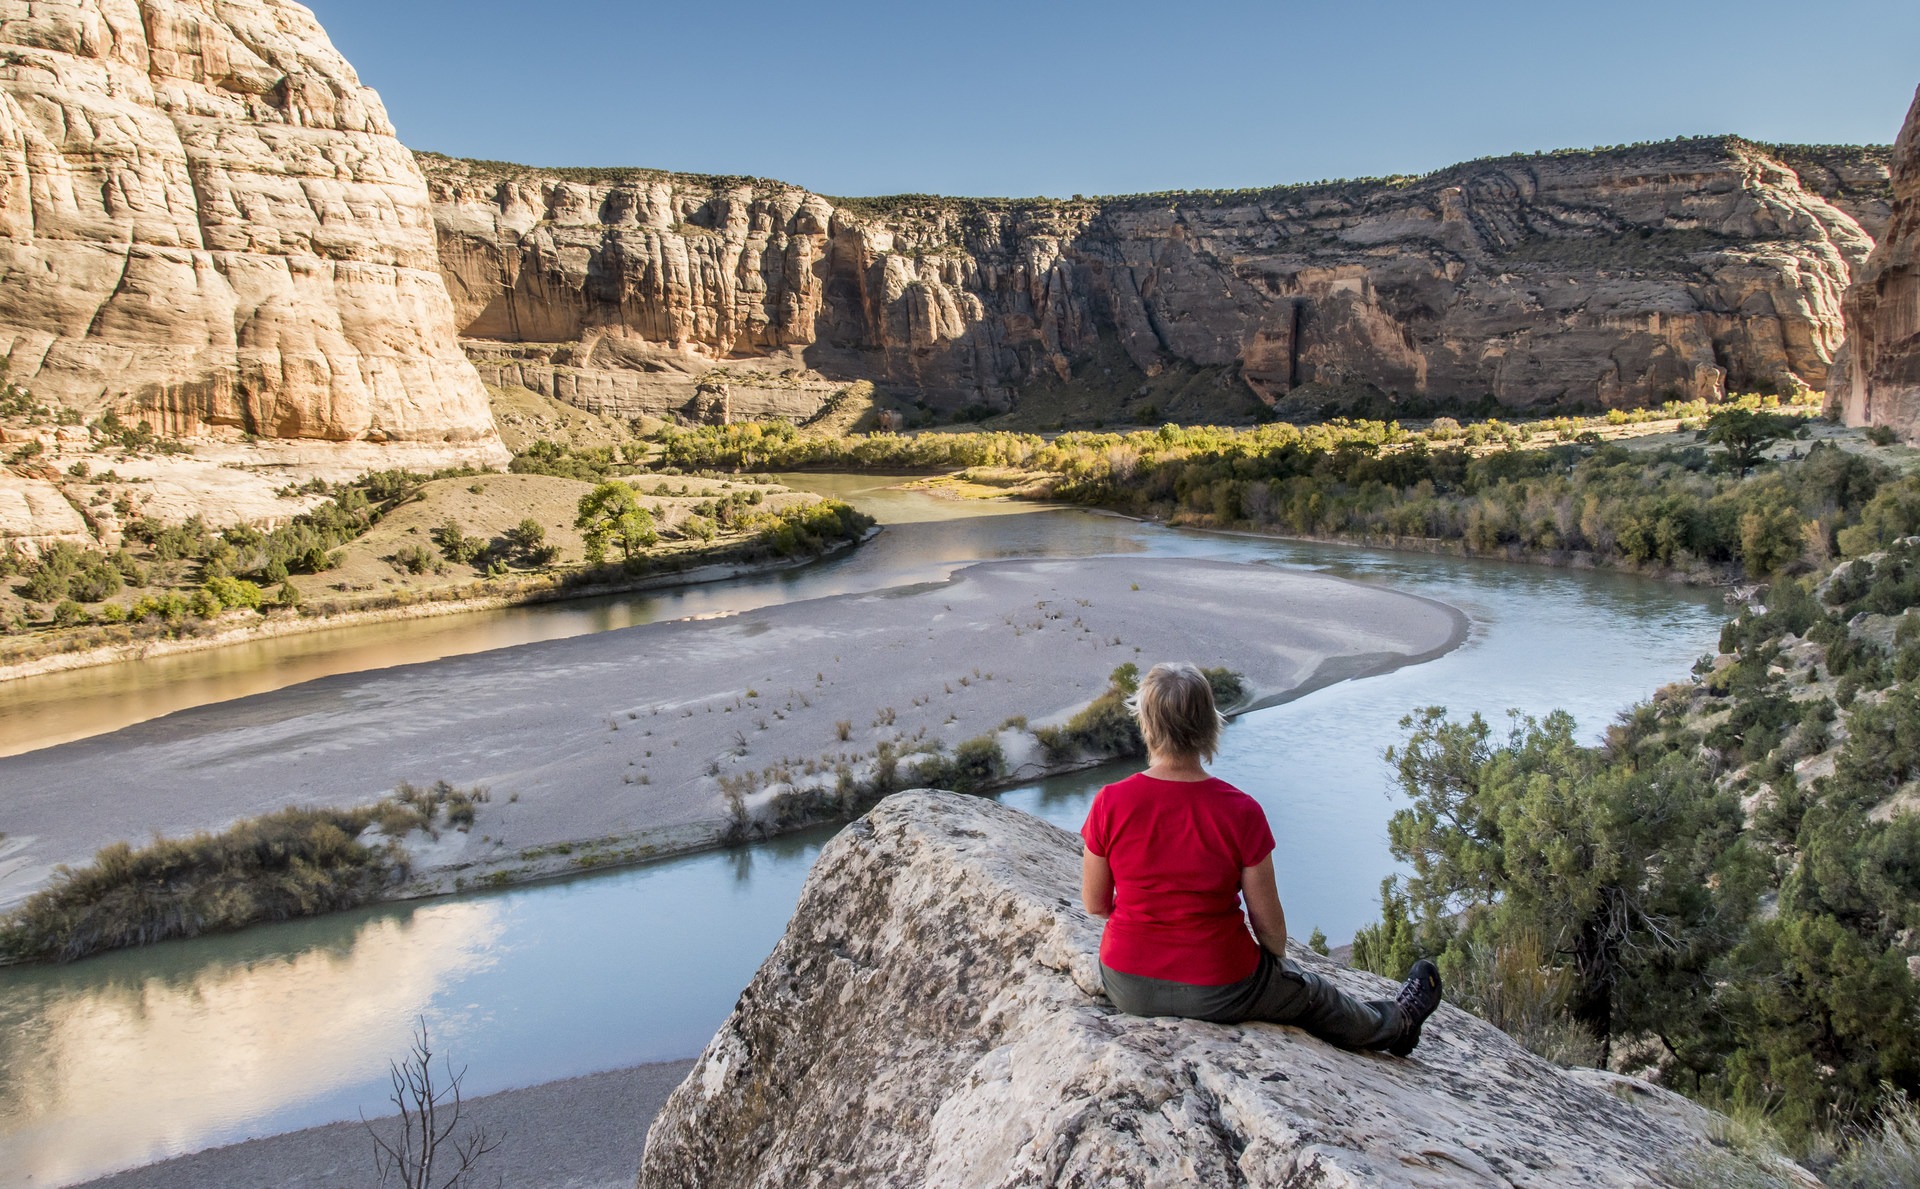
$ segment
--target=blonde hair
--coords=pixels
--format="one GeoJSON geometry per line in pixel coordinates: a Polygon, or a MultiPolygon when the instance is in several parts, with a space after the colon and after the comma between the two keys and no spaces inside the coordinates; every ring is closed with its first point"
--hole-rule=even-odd
{"type": "Polygon", "coordinates": [[[1213,759],[1225,719],[1218,711],[1208,679],[1194,664],[1182,662],[1156,664],[1141,680],[1138,689],[1127,701],[1127,708],[1134,714],[1149,751],[1162,756],[1213,759]]]}

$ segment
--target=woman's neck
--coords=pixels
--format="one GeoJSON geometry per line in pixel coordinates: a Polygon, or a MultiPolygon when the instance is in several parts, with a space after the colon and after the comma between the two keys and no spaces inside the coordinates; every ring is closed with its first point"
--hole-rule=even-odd
{"type": "Polygon", "coordinates": [[[1197,756],[1165,756],[1149,752],[1150,765],[1143,773],[1150,777],[1167,781],[1194,782],[1210,779],[1210,775],[1204,768],[1197,756]]]}

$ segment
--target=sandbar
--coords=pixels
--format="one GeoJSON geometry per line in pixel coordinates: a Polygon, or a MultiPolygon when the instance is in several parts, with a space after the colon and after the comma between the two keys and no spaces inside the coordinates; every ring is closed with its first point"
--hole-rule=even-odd
{"type": "MultiPolygon", "coordinates": [[[[1020,778],[1049,770],[1027,728],[1061,722],[1100,693],[1117,665],[1179,659],[1240,672],[1253,705],[1271,704],[1316,687],[1439,656],[1465,638],[1465,617],[1453,608],[1391,589],[1269,564],[1122,557],[977,563],[942,582],[779,605],[716,619],[658,623],[335,677],[176,713],[105,735],[0,759],[0,908],[43,886],[57,864],[85,863],[102,845],[215,829],[289,805],[365,805],[405,782],[484,786],[490,794],[470,830],[409,837],[416,875],[401,895],[527,879],[721,844],[736,817],[725,790],[783,780],[830,780],[835,766],[864,764],[883,740],[903,749],[996,734],[1020,778]]],[[[749,791],[744,808],[760,814],[767,795],[749,791]]]]}

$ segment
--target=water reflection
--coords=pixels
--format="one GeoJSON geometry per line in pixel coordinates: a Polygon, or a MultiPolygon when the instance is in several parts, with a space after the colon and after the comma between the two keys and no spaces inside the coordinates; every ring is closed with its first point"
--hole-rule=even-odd
{"type": "Polygon", "coordinates": [[[468,1067],[465,1090],[473,1094],[698,1052],[779,936],[813,857],[831,831],[817,830],[753,848],[497,894],[374,909],[115,954],[66,967],[0,970],[0,1186],[58,1185],[192,1150],[385,1110],[387,1061],[405,1053],[415,1019],[425,1017],[439,1050],[468,1067]]]}
{"type": "Polygon", "coordinates": [[[412,1019],[447,985],[493,964],[501,930],[499,901],[449,903],[357,923],[329,921],[282,939],[295,947],[244,958],[194,962],[187,946],[140,956],[122,955],[85,967],[11,975],[0,1009],[0,1094],[4,1094],[5,1166],[49,1184],[167,1156],[244,1125],[265,1111],[297,1115],[312,1106],[325,1118],[339,1115],[341,1094],[406,1046],[412,1019]]]}

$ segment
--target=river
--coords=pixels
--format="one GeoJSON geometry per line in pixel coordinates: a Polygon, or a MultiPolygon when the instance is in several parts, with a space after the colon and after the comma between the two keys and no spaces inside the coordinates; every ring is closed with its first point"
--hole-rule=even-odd
{"type": "MultiPolygon", "coordinates": [[[[199,1148],[385,1110],[387,1061],[404,1053],[415,1019],[425,1018],[440,1049],[465,1068],[469,1095],[699,1051],[780,933],[814,854],[832,831],[824,829],[743,848],[498,892],[387,906],[104,956],[68,967],[0,970],[0,1187],[58,1185],[199,1148]]],[[[790,573],[674,592],[317,633],[238,649],[20,683],[0,695],[0,745],[16,749],[99,733],[191,705],[266,691],[320,676],[675,618],[940,579],[962,565],[991,558],[1120,554],[1207,558],[1319,569],[1441,600],[1465,611],[1473,625],[1463,646],[1439,659],[1242,716],[1227,730],[1216,772],[1259,796],[1274,825],[1281,890],[1293,929],[1343,939],[1376,914],[1378,881],[1393,870],[1383,827],[1393,808],[1382,750],[1400,738],[1399,718],[1429,703],[1490,714],[1568,709],[1594,738],[1621,708],[1684,676],[1695,656],[1712,651],[1723,612],[1718,594],[1608,574],[1180,531],[1072,509],[960,504],[886,489],[887,479],[806,475],[794,482],[846,497],[880,518],[887,531],[853,554],[790,573]]],[[[1076,829],[1094,790],[1124,768],[1063,777],[1001,794],[1001,800],[1076,829]]]]}

